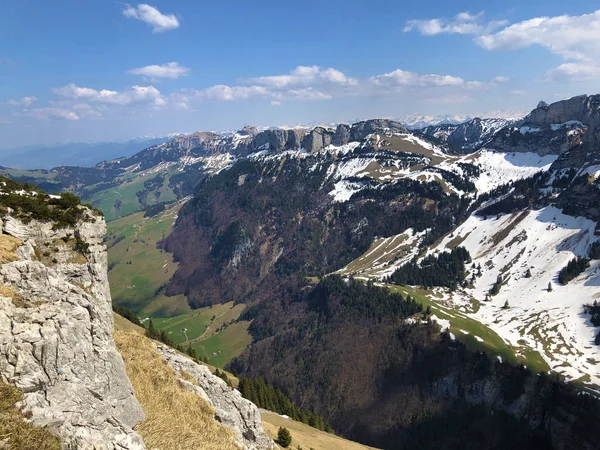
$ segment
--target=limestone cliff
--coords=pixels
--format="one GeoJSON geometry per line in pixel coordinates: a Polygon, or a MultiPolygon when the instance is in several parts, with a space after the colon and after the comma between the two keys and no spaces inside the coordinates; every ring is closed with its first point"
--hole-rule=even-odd
{"type": "Polygon", "coordinates": [[[107,256],[102,241],[106,228],[103,218],[89,211],[72,227],[55,229],[53,223],[33,220],[26,224],[14,218],[9,211],[0,222],[2,240],[15,243],[16,250],[3,252],[0,273],[0,378],[18,387],[25,394],[21,408],[34,425],[47,427],[61,438],[66,449],[144,449],[143,440],[132,428],[145,417],[124,370],[123,361],[114,344],[111,334],[113,323],[110,292],[107,277],[107,256]]]}

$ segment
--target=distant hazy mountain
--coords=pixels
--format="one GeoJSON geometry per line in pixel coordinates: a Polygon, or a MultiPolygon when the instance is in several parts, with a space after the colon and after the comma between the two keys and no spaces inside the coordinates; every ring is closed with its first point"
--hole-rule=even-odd
{"type": "Polygon", "coordinates": [[[120,141],[102,142],[79,142],[59,143],[10,149],[0,152],[0,166],[9,167],[17,169],[48,169],[60,166],[71,166],[90,167],[102,161],[123,157],[128,157],[148,147],[166,142],[178,135],[169,135],[164,137],[147,136],[120,141]]]}
{"type": "Polygon", "coordinates": [[[420,129],[429,126],[444,124],[455,125],[466,122],[472,119],[472,116],[468,115],[430,115],[412,114],[394,119],[401,123],[409,129],[420,129]]]}

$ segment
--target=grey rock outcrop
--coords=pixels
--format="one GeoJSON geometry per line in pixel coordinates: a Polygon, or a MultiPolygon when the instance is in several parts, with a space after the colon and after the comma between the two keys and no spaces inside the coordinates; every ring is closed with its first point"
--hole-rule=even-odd
{"type": "MultiPolygon", "coordinates": [[[[561,155],[581,145],[594,150],[600,141],[600,95],[589,96],[583,95],[550,104],[541,101],[534,110],[513,127],[507,127],[496,134],[494,138],[487,146],[498,151],[515,152],[535,152],[542,156],[548,154],[561,155]]],[[[577,150],[573,156],[578,157],[577,150]]]]}
{"type": "Polygon", "coordinates": [[[246,153],[251,153],[266,150],[274,153],[289,150],[298,150],[303,149],[310,153],[315,153],[331,145],[339,146],[356,141],[362,141],[371,134],[407,133],[407,129],[400,123],[386,119],[374,119],[356,123],[352,125],[341,124],[337,126],[335,130],[318,126],[309,131],[303,130],[267,130],[259,133],[246,145],[246,153]]]}
{"type": "Polygon", "coordinates": [[[264,433],[260,413],[257,407],[251,402],[243,398],[239,391],[230,389],[225,382],[211,373],[209,369],[205,366],[197,364],[188,358],[179,354],[171,348],[157,343],[157,350],[178,375],[185,371],[195,379],[196,383],[191,383],[181,378],[179,380],[180,384],[187,389],[198,394],[215,408],[215,419],[231,429],[244,450],[261,450],[272,449],[274,445],[273,441],[264,433]]]}
{"type": "Polygon", "coordinates": [[[487,144],[494,136],[498,131],[513,123],[510,120],[493,118],[489,119],[474,118],[474,119],[459,125],[448,135],[447,142],[451,149],[460,153],[470,153],[479,149],[487,144]]]}
{"type": "Polygon", "coordinates": [[[107,255],[102,242],[106,227],[103,218],[95,216],[92,222],[79,222],[75,228],[54,230],[51,223],[31,222],[25,225],[10,217],[3,221],[3,232],[25,240],[17,253],[20,260],[0,265],[0,284],[5,287],[0,298],[0,377],[22,390],[24,394],[21,408],[35,425],[46,426],[63,440],[66,449],[145,449],[143,440],[132,428],[145,417],[125,372],[123,361],[116,348],[112,336],[113,320],[110,293],[107,276],[107,255]],[[84,255],[74,250],[73,245],[76,239],[89,245],[84,255]]]}
{"type": "Polygon", "coordinates": [[[302,146],[302,140],[306,134],[306,130],[284,129],[278,129],[274,130],[266,130],[256,134],[252,140],[247,144],[247,153],[253,153],[258,151],[265,150],[272,152],[279,152],[287,150],[299,150],[302,146]]]}

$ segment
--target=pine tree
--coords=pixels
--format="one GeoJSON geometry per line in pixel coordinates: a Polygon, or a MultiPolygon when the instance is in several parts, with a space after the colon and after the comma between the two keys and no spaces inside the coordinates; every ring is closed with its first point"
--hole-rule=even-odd
{"type": "Polygon", "coordinates": [[[531,278],[532,275],[530,269],[528,268],[525,275],[525,278],[531,278]]]}
{"type": "Polygon", "coordinates": [[[160,340],[160,332],[156,329],[152,320],[150,320],[149,323],[148,328],[146,332],[146,336],[151,339],[158,340],[160,340]]]}
{"type": "Polygon", "coordinates": [[[552,286],[550,281],[548,284],[548,292],[552,292],[552,286]]]}
{"type": "Polygon", "coordinates": [[[600,345],[600,330],[596,336],[595,341],[596,346],[597,345],[600,345]]]}
{"type": "Polygon", "coordinates": [[[277,441],[282,447],[286,448],[290,445],[292,441],[292,437],[291,434],[287,428],[280,427],[278,431],[278,437],[277,441]]]}

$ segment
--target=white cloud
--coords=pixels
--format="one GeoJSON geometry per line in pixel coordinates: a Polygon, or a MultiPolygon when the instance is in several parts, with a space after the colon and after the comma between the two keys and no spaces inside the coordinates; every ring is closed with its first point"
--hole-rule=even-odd
{"type": "Polygon", "coordinates": [[[466,34],[479,35],[489,32],[506,24],[506,21],[493,21],[486,23],[482,22],[483,16],[483,12],[473,15],[468,12],[463,12],[458,14],[451,20],[440,18],[421,20],[411,20],[407,21],[403,31],[408,32],[415,30],[419,32],[423,35],[430,36],[444,33],[449,34],[466,34]]]}
{"type": "Polygon", "coordinates": [[[377,85],[383,85],[409,87],[412,86],[424,87],[439,86],[460,86],[465,84],[465,81],[461,78],[448,75],[440,75],[434,74],[422,75],[417,73],[405,71],[397,68],[395,71],[371,77],[371,81],[377,85]]]}
{"type": "Polygon", "coordinates": [[[488,50],[513,50],[538,45],[542,46],[565,59],[585,60],[592,56],[600,56],[600,10],[593,13],[576,16],[565,15],[553,17],[540,17],[531,19],[513,24],[495,33],[479,36],[474,40],[477,44],[488,50]]]}
{"type": "Polygon", "coordinates": [[[127,5],[123,12],[124,17],[133,18],[142,21],[152,26],[153,33],[158,33],[178,28],[180,24],[177,18],[174,14],[163,14],[155,7],[142,3],[134,7],[127,5]]]}
{"type": "Polygon", "coordinates": [[[487,50],[515,50],[535,46],[540,46],[570,62],[565,63],[547,71],[546,80],[573,81],[581,81],[597,78],[600,74],[600,10],[593,13],[576,16],[565,15],[552,17],[537,17],[510,25],[497,32],[483,35],[474,39],[476,43],[487,50]]]}
{"type": "Polygon", "coordinates": [[[512,95],[519,96],[526,95],[527,93],[527,91],[521,90],[513,90],[509,92],[512,95]]]}
{"type": "Polygon", "coordinates": [[[92,88],[80,87],[72,83],[62,87],[53,89],[54,92],[66,98],[76,100],[84,100],[90,102],[103,103],[123,106],[133,104],[145,104],[157,107],[164,106],[166,103],[159,90],[152,86],[133,86],[128,90],[121,92],[104,89],[102,90],[96,90],[92,88]]]}
{"type": "Polygon", "coordinates": [[[23,114],[40,119],[44,120],[59,119],[63,119],[72,121],[79,120],[79,116],[75,112],[62,108],[48,107],[40,108],[27,109],[23,110],[23,114]]]}
{"type": "MultiPolygon", "coordinates": [[[[568,61],[546,72],[546,80],[579,81],[595,79],[600,75],[600,9],[592,13],[576,16],[564,15],[552,17],[536,17],[509,25],[506,21],[482,22],[482,13],[474,16],[468,13],[460,13],[451,21],[441,19],[419,20],[411,20],[407,22],[404,31],[418,30],[422,35],[434,35],[442,33],[473,34],[476,44],[487,50],[515,50],[535,46],[540,46],[568,61]]],[[[504,81],[493,80],[499,84],[504,81]]]]}
{"type": "Polygon", "coordinates": [[[32,105],[36,100],[37,102],[37,98],[33,96],[25,96],[27,97],[23,97],[19,100],[9,99],[6,103],[12,106],[22,106],[26,108],[27,108],[32,105]]]}
{"type": "Polygon", "coordinates": [[[555,68],[551,69],[546,72],[546,80],[563,81],[586,81],[600,78],[600,66],[592,62],[587,62],[585,63],[564,63],[555,68]]]}
{"type": "Polygon", "coordinates": [[[502,76],[498,76],[492,79],[493,82],[498,83],[500,84],[509,82],[510,80],[509,78],[502,76]]]}
{"type": "Polygon", "coordinates": [[[398,69],[391,72],[362,79],[352,78],[334,68],[321,69],[317,66],[299,66],[287,74],[240,79],[240,85],[218,85],[195,91],[181,91],[168,98],[173,104],[182,102],[188,105],[193,99],[223,101],[248,100],[248,99],[267,100],[274,106],[280,105],[282,100],[324,100],[352,96],[409,95],[452,98],[464,100],[470,93],[491,88],[507,81],[506,77],[497,77],[488,82],[473,80],[466,80],[452,75],[422,74],[398,69]]]}
{"type": "Polygon", "coordinates": [[[238,100],[244,100],[252,98],[266,98],[269,94],[266,88],[261,86],[238,86],[216,85],[199,92],[199,96],[204,96],[209,99],[214,100],[223,100],[227,101],[238,100]]]}
{"type": "Polygon", "coordinates": [[[355,80],[346,76],[343,72],[333,68],[322,69],[318,66],[298,66],[288,74],[259,77],[239,80],[244,83],[268,86],[274,88],[284,88],[290,86],[300,86],[312,84],[317,82],[321,82],[342,85],[350,85],[355,83],[355,80]]]}
{"type": "Polygon", "coordinates": [[[128,73],[136,75],[141,75],[152,79],[159,78],[165,78],[174,79],[188,75],[190,69],[185,67],[180,66],[178,62],[171,62],[161,65],[151,65],[139,68],[128,70],[128,73]]]}

